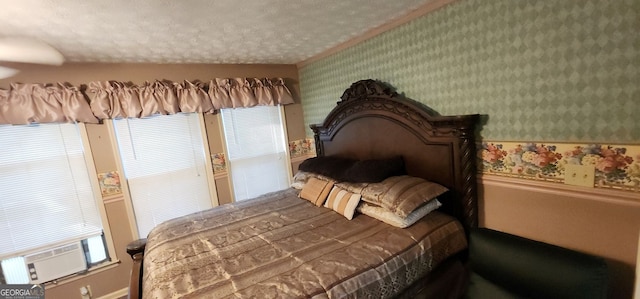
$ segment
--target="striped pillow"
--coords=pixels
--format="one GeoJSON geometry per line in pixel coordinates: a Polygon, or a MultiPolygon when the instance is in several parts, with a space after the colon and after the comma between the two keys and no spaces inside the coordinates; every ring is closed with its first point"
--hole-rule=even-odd
{"type": "Polygon", "coordinates": [[[311,177],[304,186],[300,192],[299,197],[307,200],[313,203],[318,207],[322,206],[326,199],[334,184],[333,181],[326,181],[311,177]]]}
{"type": "Polygon", "coordinates": [[[328,208],[332,209],[337,212],[344,216],[349,220],[353,219],[354,214],[359,202],[361,198],[361,195],[352,193],[338,187],[333,187],[324,206],[328,208]]]}

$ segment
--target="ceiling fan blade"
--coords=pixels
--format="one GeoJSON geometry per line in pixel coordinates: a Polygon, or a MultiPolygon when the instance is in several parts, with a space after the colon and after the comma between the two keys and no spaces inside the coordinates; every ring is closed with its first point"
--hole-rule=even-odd
{"type": "Polygon", "coordinates": [[[0,38],[0,61],[5,61],[25,63],[56,65],[61,65],[64,61],[63,55],[57,50],[46,43],[41,41],[27,38],[0,38]]]}
{"type": "Polygon", "coordinates": [[[19,71],[15,69],[0,66],[0,79],[7,78],[12,76],[18,73],[19,71]]]}

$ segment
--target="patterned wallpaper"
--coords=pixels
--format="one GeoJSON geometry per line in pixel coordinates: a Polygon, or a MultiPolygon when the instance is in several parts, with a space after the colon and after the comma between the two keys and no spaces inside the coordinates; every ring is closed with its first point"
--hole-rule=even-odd
{"type": "Polygon", "coordinates": [[[407,96],[424,103],[442,114],[480,113],[489,117],[480,134],[483,141],[561,142],[580,143],[640,144],[640,15],[640,1],[634,0],[571,0],[567,1],[461,0],[448,6],[300,69],[302,101],[308,137],[312,135],[307,124],[321,122],[347,87],[357,80],[369,78],[385,81],[407,96]]]}

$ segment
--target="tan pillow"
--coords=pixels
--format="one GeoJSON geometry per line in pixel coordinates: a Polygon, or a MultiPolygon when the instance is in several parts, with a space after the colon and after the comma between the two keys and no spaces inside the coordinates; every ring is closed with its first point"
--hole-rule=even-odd
{"type": "Polygon", "coordinates": [[[329,208],[339,213],[347,218],[348,220],[352,220],[356,209],[361,198],[361,194],[355,194],[338,187],[333,187],[325,203],[325,207],[329,208]]]}
{"type": "Polygon", "coordinates": [[[326,181],[322,180],[312,177],[310,177],[302,189],[299,195],[300,197],[309,201],[313,203],[317,206],[322,206],[326,199],[333,186],[333,181],[326,181]]]}
{"type": "Polygon", "coordinates": [[[419,178],[410,176],[396,176],[386,179],[379,183],[371,183],[367,185],[361,190],[362,200],[382,207],[401,217],[406,217],[417,208],[434,199],[448,190],[445,186],[419,178]]]}

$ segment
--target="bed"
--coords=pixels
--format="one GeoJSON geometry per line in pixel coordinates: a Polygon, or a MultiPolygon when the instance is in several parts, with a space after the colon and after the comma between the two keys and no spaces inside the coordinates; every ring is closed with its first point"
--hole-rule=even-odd
{"type": "MultiPolygon", "coordinates": [[[[134,260],[129,292],[130,298],[453,298],[459,298],[464,291],[466,272],[463,266],[469,228],[477,227],[477,202],[474,136],[478,115],[441,116],[423,105],[400,95],[382,81],[362,80],[351,84],[322,124],[312,125],[316,146],[317,159],[332,158],[354,161],[376,161],[401,157],[404,171],[403,175],[384,178],[379,184],[391,181],[398,185],[409,180],[441,186],[448,191],[437,192],[438,209],[402,228],[391,225],[369,216],[360,209],[350,219],[343,209],[350,204],[328,205],[338,198],[365,198],[365,189],[375,184],[342,182],[338,180],[324,180],[322,175],[314,176],[314,182],[306,180],[302,190],[292,188],[170,220],[153,229],[146,240],[133,241],[126,249],[134,260]],[[328,190],[319,204],[305,196],[314,184],[324,184],[319,190],[328,190]]],[[[393,210],[406,216],[427,205],[420,203],[405,211],[393,210]]]]}

